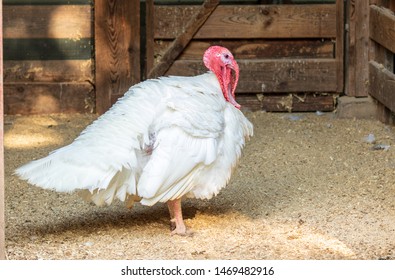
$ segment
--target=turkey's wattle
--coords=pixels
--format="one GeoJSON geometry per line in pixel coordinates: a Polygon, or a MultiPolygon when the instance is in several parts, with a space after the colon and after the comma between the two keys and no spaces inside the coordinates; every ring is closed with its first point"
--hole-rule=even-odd
{"type": "Polygon", "coordinates": [[[33,185],[62,192],[83,191],[85,197],[98,205],[109,204],[116,198],[127,203],[129,207],[136,201],[151,206],[158,202],[166,202],[169,208],[174,234],[184,234],[189,233],[182,218],[181,197],[191,197],[209,199],[226,186],[237,163],[246,139],[253,135],[253,126],[239,110],[240,106],[235,100],[235,92],[239,76],[239,68],[232,54],[225,48],[213,45],[204,53],[203,61],[210,72],[192,77],[171,76],[144,81],[132,87],[105,113],[84,130],[71,144],[54,151],[44,158],[33,161],[17,169],[15,173],[33,185]]]}

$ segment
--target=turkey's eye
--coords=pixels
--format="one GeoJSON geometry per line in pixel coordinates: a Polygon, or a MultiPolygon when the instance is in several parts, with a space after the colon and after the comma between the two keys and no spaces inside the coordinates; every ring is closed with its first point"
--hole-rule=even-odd
{"type": "Polygon", "coordinates": [[[229,59],[229,55],[228,54],[224,54],[224,58],[227,59],[229,59]]]}

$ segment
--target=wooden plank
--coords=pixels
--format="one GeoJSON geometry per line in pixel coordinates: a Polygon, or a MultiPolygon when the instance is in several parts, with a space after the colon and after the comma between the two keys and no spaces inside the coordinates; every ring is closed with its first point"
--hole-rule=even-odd
{"type": "Polygon", "coordinates": [[[146,0],[146,15],[145,19],[146,29],[146,45],[145,52],[146,50],[145,56],[146,54],[145,74],[144,78],[148,77],[148,73],[151,71],[154,66],[155,45],[154,38],[154,26],[153,24],[155,15],[154,12],[154,1],[152,0],[146,0]]]}
{"type": "MultiPolygon", "coordinates": [[[[270,59],[266,60],[238,60],[240,71],[240,77],[237,92],[242,93],[257,93],[280,92],[336,92],[337,88],[337,61],[334,59],[270,59]]],[[[204,73],[206,70],[202,62],[198,61],[186,61],[176,61],[168,71],[166,75],[181,75],[190,76],[204,73]]]]}
{"type": "Polygon", "coordinates": [[[80,59],[84,60],[92,58],[93,47],[92,38],[82,38],[78,40],[70,39],[50,39],[44,38],[38,39],[3,39],[4,57],[5,60],[69,60],[80,59]]]}
{"type": "Polygon", "coordinates": [[[369,26],[370,32],[370,38],[391,51],[391,52],[395,53],[395,15],[391,10],[384,8],[372,5],[370,8],[370,22],[369,26]]]}
{"type": "Polygon", "coordinates": [[[68,5],[66,4],[73,5],[89,5],[93,3],[93,0],[3,0],[4,6],[4,7],[8,5],[68,5]]]}
{"type": "Polygon", "coordinates": [[[111,105],[111,95],[116,95],[124,92],[132,85],[140,80],[140,1],[134,0],[130,1],[112,0],[98,0],[94,2],[95,4],[95,24],[96,76],[97,112],[100,114],[104,113],[111,105]]]}
{"type": "Polygon", "coordinates": [[[383,65],[378,63],[374,61],[369,61],[369,72],[370,76],[369,91],[370,95],[376,99],[386,107],[393,112],[395,112],[395,95],[393,94],[395,91],[395,74],[386,69],[383,65]]]}
{"type": "Polygon", "coordinates": [[[269,112],[298,112],[333,111],[335,108],[335,101],[336,95],[305,94],[274,94],[268,93],[266,94],[256,95],[248,94],[238,95],[236,98],[237,102],[242,106],[242,110],[247,110],[256,111],[263,110],[269,112]]]}
{"type": "Polygon", "coordinates": [[[5,114],[22,114],[26,115],[31,114],[68,113],[93,113],[95,104],[94,90],[92,84],[87,82],[83,83],[5,83],[4,90],[5,107],[4,108],[5,114]]]}
{"type": "Polygon", "coordinates": [[[369,59],[369,0],[360,0],[357,5],[355,5],[355,17],[356,22],[355,31],[355,53],[356,57],[355,76],[355,96],[360,97],[368,95],[368,91],[369,75],[367,66],[369,59]]]}
{"type": "Polygon", "coordinates": [[[82,82],[87,81],[94,82],[93,67],[93,60],[69,60],[65,61],[61,60],[32,60],[30,61],[4,61],[4,78],[5,82],[82,82]]]}
{"type": "Polygon", "coordinates": [[[345,94],[348,96],[356,96],[355,70],[356,64],[355,41],[355,34],[356,36],[355,30],[356,26],[355,5],[356,0],[352,0],[346,2],[347,8],[347,14],[346,16],[348,28],[346,46],[347,51],[345,54],[345,69],[346,79],[345,84],[346,82],[345,94]]]}
{"type": "MultiPolygon", "coordinates": [[[[298,58],[334,58],[335,48],[334,50],[335,45],[332,40],[319,40],[315,39],[305,40],[264,40],[257,39],[253,40],[215,40],[205,41],[195,40],[191,41],[177,59],[180,60],[186,60],[201,59],[205,50],[212,45],[221,45],[228,48],[234,55],[238,59],[243,59],[298,58]]],[[[159,41],[161,42],[155,45],[155,54],[161,56],[169,45],[171,41],[159,41]]]]}
{"type": "MultiPolygon", "coordinates": [[[[326,4],[315,5],[220,5],[213,13],[194,37],[196,39],[213,39],[224,38],[228,39],[249,38],[326,38],[336,38],[336,5],[326,4]]],[[[195,6],[181,5],[183,6],[155,6],[155,39],[174,39],[183,32],[183,28],[189,20],[199,8],[195,6]]]]}
{"type": "Polygon", "coordinates": [[[344,1],[342,0],[336,0],[336,44],[335,51],[336,51],[335,55],[337,63],[337,87],[336,92],[343,92],[344,88],[344,1]]]}
{"type": "Polygon", "coordinates": [[[153,78],[162,76],[169,68],[174,61],[188,44],[191,40],[195,34],[201,27],[208,18],[213,12],[219,4],[219,0],[205,0],[201,7],[197,12],[187,23],[182,33],[178,35],[163,55],[160,62],[148,73],[148,78],[153,78]]]}
{"type": "MultiPolygon", "coordinates": [[[[4,112],[3,106],[4,102],[3,94],[4,96],[3,83],[3,50],[1,42],[0,53],[0,260],[6,259],[5,244],[5,195],[4,172],[4,112]]],[[[0,42],[4,41],[3,40],[3,15],[2,2],[0,2],[0,42]]]]}
{"type": "Polygon", "coordinates": [[[52,5],[48,6],[4,6],[4,38],[67,38],[77,40],[84,38],[89,38],[93,36],[91,27],[92,17],[92,9],[90,5],[52,5]]]}

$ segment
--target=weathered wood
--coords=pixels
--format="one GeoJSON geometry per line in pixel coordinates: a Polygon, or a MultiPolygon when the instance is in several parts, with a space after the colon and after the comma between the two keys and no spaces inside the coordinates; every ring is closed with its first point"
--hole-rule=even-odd
{"type": "Polygon", "coordinates": [[[69,60],[80,59],[84,60],[92,58],[93,43],[91,38],[83,38],[78,40],[70,39],[61,39],[36,38],[32,39],[3,39],[4,57],[5,60],[69,60]]]}
{"type": "Polygon", "coordinates": [[[67,38],[77,40],[84,38],[89,38],[93,36],[91,26],[92,10],[90,5],[56,5],[37,6],[27,5],[25,6],[4,6],[4,38],[67,38]]]}
{"type": "Polygon", "coordinates": [[[343,0],[336,0],[336,40],[335,55],[337,63],[337,87],[336,92],[340,93],[344,91],[344,4],[343,0]]]}
{"type": "Polygon", "coordinates": [[[372,5],[370,8],[370,20],[369,24],[370,32],[370,38],[391,51],[391,52],[395,53],[395,15],[391,10],[384,8],[372,5]]]}
{"type": "Polygon", "coordinates": [[[355,42],[355,30],[356,26],[355,5],[355,0],[351,0],[346,2],[347,8],[347,16],[346,16],[348,28],[346,45],[345,62],[344,64],[345,68],[345,85],[346,83],[345,91],[346,96],[356,96],[355,79],[356,79],[355,74],[356,61],[355,42]]]}
{"type": "MultiPolygon", "coordinates": [[[[3,55],[2,44],[1,42],[0,53],[0,260],[6,259],[5,246],[5,196],[4,173],[4,125],[3,127],[4,121],[4,117],[3,104],[4,100],[3,95],[4,94],[3,87],[3,55]]],[[[0,42],[4,41],[3,40],[3,15],[2,2],[0,2],[0,42]]]]}
{"type": "MultiPolygon", "coordinates": [[[[332,4],[318,4],[315,5],[220,5],[196,34],[194,39],[215,39],[222,38],[226,39],[251,38],[328,38],[336,38],[336,6],[332,4]]],[[[155,6],[155,39],[173,39],[183,33],[183,28],[192,16],[193,16],[200,7],[183,5],[181,6],[155,6]]]]}
{"type": "Polygon", "coordinates": [[[93,0],[3,0],[4,6],[7,5],[62,5],[66,4],[73,5],[87,5],[92,4],[93,0]]]}
{"type": "Polygon", "coordinates": [[[93,67],[93,60],[70,60],[66,61],[60,60],[48,60],[46,61],[36,60],[30,61],[4,61],[4,81],[7,82],[79,82],[89,81],[93,83],[94,82],[93,67]]]}
{"type": "Polygon", "coordinates": [[[369,61],[369,73],[370,77],[369,90],[370,95],[372,96],[389,109],[393,112],[395,112],[395,95],[393,94],[395,91],[395,74],[386,69],[384,66],[374,61],[369,61]]]}
{"type": "MultiPolygon", "coordinates": [[[[221,45],[227,47],[237,59],[257,59],[290,58],[334,58],[335,48],[334,50],[335,45],[332,40],[319,40],[315,39],[307,40],[257,40],[214,40],[206,41],[192,40],[177,59],[180,60],[184,60],[201,59],[204,52],[210,45],[221,45]]],[[[160,44],[155,44],[155,52],[159,57],[163,54],[171,42],[169,41],[161,41],[160,44]]]]}
{"type": "Polygon", "coordinates": [[[355,96],[361,97],[368,95],[369,74],[367,65],[369,60],[369,0],[360,0],[355,6],[355,18],[356,22],[355,29],[355,52],[356,58],[355,75],[355,96]]]}
{"type": "MultiPolygon", "coordinates": [[[[242,93],[294,92],[336,92],[337,88],[337,61],[334,59],[272,59],[270,60],[238,60],[240,71],[240,77],[237,92],[242,93]]],[[[166,74],[169,75],[181,75],[190,76],[205,73],[206,69],[201,61],[195,61],[181,60],[175,62],[166,74]]]]}
{"type": "Polygon", "coordinates": [[[114,94],[124,93],[130,86],[140,81],[140,1],[134,0],[129,1],[113,0],[97,0],[95,3],[95,26],[96,88],[97,102],[96,107],[99,114],[104,113],[111,105],[111,95],[114,94]]]}
{"type": "Polygon", "coordinates": [[[219,0],[205,0],[201,7],[193,17],[189,20],[182,33],[177,36],[168,49],[164,54],[160,62],[148,73],[148,78],[152,78],[162,76],[169,68],[174,61],[179,55],[191,40],[195,34],[209,17],[219,4],[219,0]]]}
{"type": "Polygon", "coordinates": [[[154,9],[154,1],[152,0],[146,0],[146,15],[145,19],[146,27],[146,46],[145,50],[146,50],[145,56],[146,54],[145,73],[145,77],[148,77],[148,73],[151,71],[154,66],[155,43],[154,40],[154,16],[155,18],[154,9]]]}
{"type": "Polygon", "coordinates": [[[236,96],[237,102],[242,106],[242,110],[247,110],[256,111],[263,110],[269,112],[298,112],[333,111],[335,108],[335,95],[306,94],[274,94],[269,93],[265,94],[257,94],[259,95],[245,94],[236,96]]]}
{"type": "Polygon", "coordinates": [[[5,105],[4,110],[5,114],[22,114],[26,115],[31,114],[68,113],[93,113],[95,104],[94,91],[92,84],[86,82],[84,83],[4,83],[4,95],[5,105]]]}

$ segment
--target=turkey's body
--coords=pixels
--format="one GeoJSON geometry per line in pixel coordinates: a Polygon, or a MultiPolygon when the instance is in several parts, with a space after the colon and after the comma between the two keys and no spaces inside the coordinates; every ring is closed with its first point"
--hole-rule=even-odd
{"type": "Polygon", "coordinates": [[[225,100],[216,76],[210,72],[196,77],[170,77],[146,81],[134,86],[107,112],[89,126],[70,144],[53,152],[46,157],[32,162],[17,169],[16,173],[30,183],[46,189],[67,192],[84,189],[86,196],[98,205],[109,204],[116,198],[131,203],[136,200],[146,205],[178,199],[185,196],[209,199],[228,183],[233,169],[239,158],[246,139],[253,134],[252,125],[237,108],[225,100]]]}

